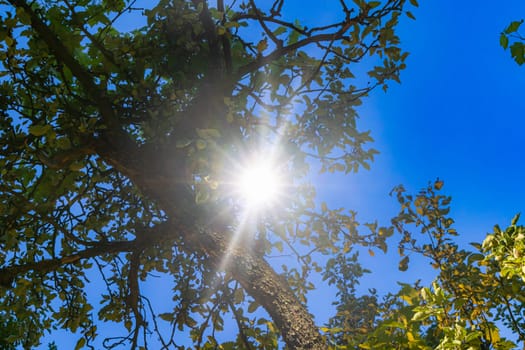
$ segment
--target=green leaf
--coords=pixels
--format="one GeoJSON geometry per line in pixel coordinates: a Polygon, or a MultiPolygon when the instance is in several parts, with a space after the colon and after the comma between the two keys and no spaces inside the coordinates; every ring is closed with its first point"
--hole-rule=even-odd
{"type": "Polygon", "coordinates": [[[14,41],[12,37],[8,36],[7,35],[4,39],[5,42],[8,47],[9,45],[9,47],[13,45],[14,41]]]}
{"type": "Polygon", "coordinates": [[[507,28],[504,31],[505,34],[510,34],[518,31],[520,27],[523,22],[523,20],[519,21],[515,21],[511,22],[507,28]]]}
{"type": "Polygon", "coordinates": [[[52,130],[52,129],[51,125],[31,125],[29,128],[29,133],[30,133],[35,136],[42,136],[46,134],[52,130]]]}
{"type": "Polygon", "coordinates": [[[83,337],[79,339],[75,347],[75,350],[79,350],[83,348],[84,347],[86,343],[86,339],[83,337]]]}
{"type": "Polygon", "coordinates": [[[288,45],[291,45],[297,43],[299,39],[300,35],[299,31],[293,30],[289,36],[288,39],[288,45]]]}
{"type": "Polygon", "coordinates": [[[415,16],[409,11],[404,12],[406,13],[407,17],[408,17],[413,20],[416,20],[415,16]]]}
{"type": "Polygon", "coordinates": [[[278,36],[286,32],[287,30],[287,28],[283,26],[278,27],[274,32],[273,31],[274,36],[278,36]]]}
{"type": "Polygon", "coordinates": [[[409,258],[410,257],[406,256],[399,262],[398,267],[398,269],[401,271],[406,271],[408,268],[409,258]]]}
{"type": "Polygon", "coordinates": [[[510,49],[511,51],[511,55],[518,64],[521,65],[525,62],[525,51],[524,44],[519,42],[515,42],[515,43],[511,45],[510,49]]]}
{"type": "Polygon", "coordinates": [[[520,217],[520,213],[519,213],[517,214],[513,217],[513,218],[511,222],[511,225],[514,226],[518,223],[520,217]]]}
{"type": "Polygon", "coordinates": [[[227,28],[239,28],[240,26],[239,22],[235,21],[231,21],[233,22],[228,22],[224,24],[224,27],[227,28]]]}
{"type": "Polygon", "coordinates": [[[31,20],[29,14],[26,13],[23,8],[19,7],[16,10],[16,14],[17,18],[22,24],[27,25],[31,24],[31,20]]]}
{"type": "Polygon", "coordinates": [[[501,46],[505,49],[507,49],[508,48],[509,40],[507,36],[503,32],[500,36],[500,46],[501,46]]]}
{"type": "Polygon", "coordinates": [[[471,264],[472,266],[473,262],[480,261],[484,259],[484,255],[482,254],[477,253],[473,253],[468,256],[468,260],[467,261],[470,266],[471,264]]]}
{"type": "Polygon", "coordinates": [[[251,313],[255,312],[259,306],[259,304],[255,301],[254,301],[250,303],[248,307],[248,312],[251,313]]]}
{"type": "Polygon", "coordinates": [[[165,321],[172,322],[174,320],[174,316],[173,313],[162,313],[158,315],[161,319],[165,321]]]}
{"type": "Polygon", "coordinates": [[[235,304],[239,304],[243,302],[245,298],[244,291],[241,289],[239,288],[235,290],[234,295],[234,302],[235,304]]]}

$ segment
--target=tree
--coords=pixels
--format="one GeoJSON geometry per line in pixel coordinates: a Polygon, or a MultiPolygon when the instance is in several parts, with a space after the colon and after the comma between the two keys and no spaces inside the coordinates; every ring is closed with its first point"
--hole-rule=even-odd
{"type": "Polygon", "coordinates": [[[205,348],[275,348],[280,338],[291,349],[326,349],[326,341],[305,306],[307,290],[314,288],[308,277],[314,272],[325,273],[328,280],[335,265],[351,256],[356,245],[386,249],[385,240],[394,230],[369,224],[369,232],[361,233],[353,214],[314,205],[314,191],[305,178],[312,164],[320,164],[322,172],[351,171],[369,167],[376,151],[368,147],[370,133],[357,130],[355,106],[377,85],[386,90],[388,80],[398,81],[407,54],[402,51],[395,30],[401,13],[413,17],[403,0],[339,2],[339,17],[331,23],[305,24],[291,18],[285,0],[260,5],[255,0],[210,3],[205,0],[160,0],[150,9],[135,8],[135,1],[107,0],[96,2],[81,0],[45,1],[3,0],[0,32],[1,50],[0,212],[0,314],[7,322],[18,321],[19,332],[8,335],[7,342],[36,346],[47,328],[61,328],[80,333],[77,348],[92,345],[102,321],[122,324],[126,332],[104,340],[103,345],[109,348],[122,344],[147,347],[148,332],[153,332],[164,348],[183,348],[174,333],[190,334],[194,346],[205,348]],[[258,153],[270,158],[294,196],[285,196],[258,211],[250,210],[236,192],[231,175],[258,153]],[[154,273],[172,281],[172,307],[157,311],[142,290],[154,273]],[[238,338],[223,341],[215,335],[223,328],[225,314],[232,314],[238,327],[238,338]],[[145,18],[147,23],[130,31],[120,30],[119,23],[128,16],[133,21],[145,18]],[[281,268],[267,261],[274,254],[295,257],[281,268]],[[85,287],[96,283],[102,288],[100,295],[88,295],[85,287]],[[265,312],[252,313],[260,304],[265,312]],[[161,333],[167,323],[172,330],[161,333]]]}

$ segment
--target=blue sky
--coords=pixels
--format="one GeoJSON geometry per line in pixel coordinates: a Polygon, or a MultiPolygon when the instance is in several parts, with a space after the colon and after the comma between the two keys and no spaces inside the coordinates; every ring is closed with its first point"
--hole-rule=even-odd
{"type": "Polygon", "coordinates": [[[511,20],[525,17],[525,3],[518,1],[505,1],[505,6],[476,7],[465,2],[441,1],[422,1],[418,10],[414,11],[418,21],[403,20],[400,27],[402,47],[410,52],[407,69],[401,75],[402,84],[391,84],[387,94],[377,90],[364,103],[360,110],[361,126],[372,130],[375,141],[374,145],[381,153],[373,164],[371,171],[347,177],[349,194],[335,195],[341,188],[326,191],[334,199],[349,207],[354,207],[370,218],[383,216],[383,206],[391,202],[385,195],[394,185],[402,183],[414,191],[437,177],[445,180],[445,192],[453,196],[453,215],[460,226],[471,239],[478,239],[496,223],[506,224],[515,213],[524,209],[524,148],[520,135],[524,125],[522,114],[525,107],[525,99],[521,89],[525,80],[525,67],[519,67],[499,45],[499,34],[511,20]],[[478,228],[483,231],[475,235],[472,229],[478,228]]]}
{"type": "MultiPolygon", "coordinates": [[[[317,181],[320,196],[332,206],[343,206],[357,211],[360,222],[376,219],[385,226],[398,210],[395,199],[387,196],[391,189],[398,184],[404,184],[409,191],[415,192],[438,177],[445,181],[444,192],[453,197],[451,215],[455,219],[461,246],[467,248],[469,242],[480,242],[496,223],[505,228],[516,213],[525,211],[525,145],[521,136],[524,126],[525,97],[523,93],[525,78],[525,67],[519,67],[499,45],[499,35],[510,21],[525,18],[525,1],[506,1],[499,3],[446,1],[420,1],[420,7],[413,12],[418,20],[403,19],[399,29],[403,49],[410,52],[406,70],[401,73],[401,84],[392,83],[386,94],[378,89],[365,100],[359,111],[361,128],[370,128],[375,141],[374,146],[380,153],[370,170],[347,176],[322,176],[317,181]]],[[[372,257],[362,254],[364,264],[374,272],[362,280],[363,289],[374,287],[381,292],[394,291],[398,288],[396,281],[412,282],[420,277],[429,282],[434,274],[431,266],[412,264],[406,274],[397,270],[398,259],[394,239],[390,248],[392,253],[385,256],[379,253],[372,257]]],[[[326,314],[326,306],[317,302],[325,291],[313,294],[312,310],[320,321],[326,314]]]]}
{"type": "MultiPolygon", "coordinates": [[[[507,225],[516,212],[525,212],[525,145],[521,137],[524,127],[525,96],[522,89],[525,81],[525,67],[519,67],[499,45],[499,34],[510,21],[525,17],[525,2],[518,0],[496,2],[480,1],[421,1],[419,9],[413,11],[418,20],[403,18],[400,28],[402,47],[410,52],[407,69],[401,75],[402,84],[392,83],[386,94],[379,90],[373,92],[360,109],[360,124],[362,129],[371,129],[375,140],[374,147],[381,152],[370,170],[347,176],[324,175],[316,178],[320,200],[326,200],[331,207],[343,206],[357,211],[361,221],[376,220],[386,225],[397,210],[395,199],[387,196],[391,189],[402,182],[413,193],[437,177],[445,181],[444,191],[453,197],[451,216],[455,219],[460,241],[464,245],[472,241],[481,241],[494,224],[507,225]]],[[[411,266],[409,273],[397,272],[397,256],[377,254],[374,258],[363,255],[365,264],[375,272],[363,281],[363,287],[374,287],[384,292],[397,290],[396,281],[408,281],[433,275],[430,266],[411,266]]],[[[331,17],[335,0],[303,1],[293,0],[296,17],[310,16],[331,17]]],[[[322,323],[329,316],[326,303],[320,303],[325,289],[311,296],[311,310],[322,323]]]]}

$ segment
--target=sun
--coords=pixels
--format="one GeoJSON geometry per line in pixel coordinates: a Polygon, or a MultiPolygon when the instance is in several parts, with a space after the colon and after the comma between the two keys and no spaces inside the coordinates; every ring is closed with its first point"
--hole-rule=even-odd
{"type": "Polygon", "coordinates": [[[273,204],[278,201],[283,186],[283,182],[278,167],[270,161],[258,159],[249,162],[241,168],[237,181],[237,191],[247,207],[251,209],[262,209],[273,204]]]}

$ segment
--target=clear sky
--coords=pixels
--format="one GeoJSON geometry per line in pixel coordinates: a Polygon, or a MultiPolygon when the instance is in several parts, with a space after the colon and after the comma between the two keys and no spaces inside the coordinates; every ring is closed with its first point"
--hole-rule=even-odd
{"type": "MultiPolygon", "coordinates": [[[[451,215],[455,220],[462,244],[483,239],[496,223],[505,227],[516,212],[525,212],[525,142],[521,136],[525,128],[525,95],[523,90],[525,79],[525,67],[519,67],[499,45],[499,34],[511,20],[525,18],[525,2],[521,0],[486,1],[420,0],[420,8],[413,11],[418,20],[402,19],[400,34],[403,48],[410,53],[407,63],[408,67],[401,75],[402,85],[392,83],[386,94],[379,90],[373,92],[360,109],[361,129],[371,129],[375,142],[374,147],[381,152],[372,166],[372,170],[345,177],[329,175],[316,178],[320,200],[326,200],[331,207],[343,206],[357,211],[361,221],[376,220],[386,225],[398,209],[395,200],[387,195],[395,185],[404,184],[409,191],[415,192],[437,177],[445,181],[444,191],[453,197],[451,215]]],[[[364,288],[373,287],[383,292],[396,290],[395,281],[412,281],[420,277],[427,277],[433,272],[429,266],[412,266],[406,274],[397,271],[398,256],[377,254],[373,257],[363,256],[366,265],[375,273],[363,281],[364,288]]],[[[332,16],[335,0],[294,0],[295,17],[312,16],[332,16]]],[[[322,290],[311,296],[311,310],[322,323],[329,316],[320,294],[329,292],[322,290]]]]}
{"type": "MultiPolygon", "coordinates": [[[[445,181],[443,192],[453,197],[451,215],[455,219],[461,245],[466,248],[469,242],[480,242],[496,223],[505,228],[516,213],[525,211],[525,142],[522,136],[525,126],[525,95],[523,89],[525,81],[525,66],[519,67],[499,45],[499,35],[510,21],[525,18],[525,2],[519,0],[495,2],[481,1],[421,1],[419,8],[413,11],[418,20],[402,19],[399,29],[403,48],[410,53],[406,70],[401,73],[401,84],[392,83],[387,93],[376,89],[360,108],[360,126],[371,129],[375,140],[374,147],[381,152],[370,170],[347,176],[322,176],[317,181],[320,196],[334,207],[341,206],[356,210],[360,221],[376,220],[386,225],[398,209],[396,200],[387,195],[397,184],[404,184],[408,191],[415,192],[438,177],[445,181]]],[[[397,271],[398,256],[395,245],[397,237],[393,236],[391,253],[386,256],[378,252],[373,258],[362,254],[364,264],[374,272],[362,281],[362,288],[377,288],[380,292],[395,291],[398,287],[396,281],[411,282],[420,278],[430,282],[434,273],[430,266],[411,264],[407,273],[397,271]]],[[[312,311],[320,321],[326,313],[326,306],[318,302],[325,291],[320,291],[312,299],[312,311]]],[[[323,1],[319,9],[313,6],[307,11],[315,11],[319,16],[328,15],[331,1],[323,1]]]]}

